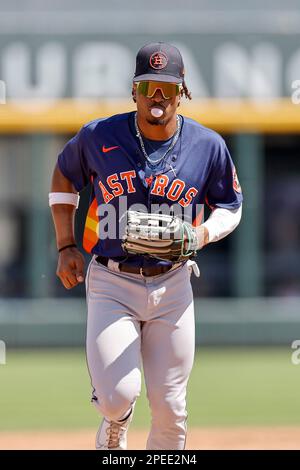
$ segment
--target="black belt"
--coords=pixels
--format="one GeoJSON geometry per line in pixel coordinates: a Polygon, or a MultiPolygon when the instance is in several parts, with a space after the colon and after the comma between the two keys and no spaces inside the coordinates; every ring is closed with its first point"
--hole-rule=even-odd
{"type": "MultiPolygon", "coordinates": [[[[141,274],[144,276],[154,276],[168,272],[172,267],[172,265],[170,266],[157,266],[139,267],[124,263],[119,263],[119,271],[124,272],[136,274],[141,274]]],[[[104,257],[100,256],[95,257],[96,262],[97,262],[107,267],[108,265],[109,258],[104,257]]]]}

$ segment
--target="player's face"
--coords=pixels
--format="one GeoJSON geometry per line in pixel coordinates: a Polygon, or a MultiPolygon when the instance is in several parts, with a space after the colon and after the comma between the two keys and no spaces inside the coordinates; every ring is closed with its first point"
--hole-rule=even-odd
{"type": "Polygon", "coordinates": [[[166,86],[164,90],[163,83],[158,85],[156,89],[155,86],[149,88],[149,94],[152,96],[145,96],[143,88],[141,91],[139,86],[135,82],[133,85],[133,95],[136,99],[137,109],[140,118],[147,121],[147,123],[154,125],[165,125],[176,115],[176,111],[180,101],[181,95],[181,90],[179,94],[174,96],[167,96],[172,94],[171,93],[166,86]],[[157,108],[162,110],[163,114],[159,117],[154,117],[151,113],[151,108],[157,108]],[[159,86],[163,86],[160,90],[159,86]]]}

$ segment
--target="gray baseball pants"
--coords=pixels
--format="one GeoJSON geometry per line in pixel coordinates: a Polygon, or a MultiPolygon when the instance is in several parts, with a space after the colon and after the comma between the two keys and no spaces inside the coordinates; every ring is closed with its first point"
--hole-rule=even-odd
{"type": "Polygon", "coordinates": [[[86,278],[86,287],[88,312],[86,349],[88,365],[93,391],[93,402],[102,415],[110,420],[117,421],[126,416],[140,393],[141,387],[141,367],[143,366],[147,395],[151,409],[152,421],[151,428],[147,443],[147,449],[184,449],[186,437],[186,389],[194,358],[195,335],[193,296],[190,280],[191,268],[185,264],[167,273],[152,277],[144,277],[138,274],[120,273],[117,263],[110,260],[108,268],[98,264],[93,256],[89,265],[86,278]]]}

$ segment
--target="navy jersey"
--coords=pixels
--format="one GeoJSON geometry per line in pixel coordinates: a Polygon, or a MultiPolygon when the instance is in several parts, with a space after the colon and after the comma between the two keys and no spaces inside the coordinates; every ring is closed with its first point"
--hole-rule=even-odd
{"type": "Polygon", "coordinates": [[[134,128],[134,112],[112,116],[108,118],[95,120],[83,126],[76,136],[68,142],[58,157],[58,165],[64,176],[72,182],[78,193],[91,181],[92,191],[85,226],[83,246],[87,252],[111,258],[118,261],[126,260],[140,266],[169,263],[144,256],[125,255],[121,245],[126,223],[124,216],[126,210],[130,208],[154,213],[162,205],[176,207],[175,213],[182,209],[184,218],[195,226],[203,222],[203,208],[205,203],[212,209],[216,207],[232,209],[240,207],[243,199],[234,164],[224,141],[220,135],[189,118],[181,116],[181,129],[180,136],[171,152],[170,151],[156,170],[149,169],[134,128]]]}

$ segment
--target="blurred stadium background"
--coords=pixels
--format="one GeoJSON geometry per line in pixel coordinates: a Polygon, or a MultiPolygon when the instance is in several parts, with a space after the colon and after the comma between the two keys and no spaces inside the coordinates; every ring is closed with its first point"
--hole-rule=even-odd
{"type": "MultiPolygon", "coordinates": [[[[84,353],[86,312],[83,285],[67,292],[55,277],[57,254],[48,198],[51,177],[58,153],[69,138],[88,120],[134,109],[130,96],[136,51],[146,42],[160,40],[173,43],[181,49],[185,63],[187,83],[194,101],[181,105],[181,112],[220,132],[226,140],[236,165],[245,200],[241,225],[229,238],[205,248],[198,257],[202,278],[193,280],[196,308],[197,354],[189,388],[189,422],[192,429],[240,429],[232,438],[213,435],[207,447],[297,446],[295,436],[300,440],[300,412],[299,407],[300,365],[291,364],[292,342],[300,338],[300,106],[300,48],[299,44],[300,0],[246,2],[213,0],[157,1],[119,1],[87,0],[83,3],[76,0],[7,2],[0,0],[0,178],[0,340],[6,344],[6,365],[0,363],[0,448],[9,447],[8,436],[21,430],[24,444],[24,430],[91,430],[91,437],[100,420],[89,403],[89,382],[84,353]],[[285,431],[271,444],[271,427],[285,431]],[[242,434],[246,429],[254,430],[250,437],[242,434]]],[[[137,406],[133,429],[150,427],[145,391],[137,406]]],[[[83,221],[89,195],[89,187],[82,194],[79,212],[83,221]]],[[[206,431],[192,444],[195,448],[204,447],[206,431]]],[[[83,227],[77,219],[77,239],[80,245],[83,227]]]]}

